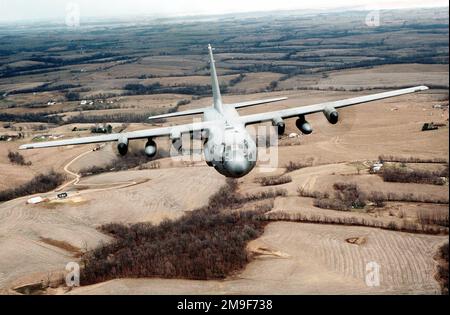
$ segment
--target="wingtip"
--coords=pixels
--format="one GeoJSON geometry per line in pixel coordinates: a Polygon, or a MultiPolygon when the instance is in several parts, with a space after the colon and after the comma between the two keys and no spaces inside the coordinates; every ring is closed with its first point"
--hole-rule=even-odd
{"type": "Polygon", "coordinates": [[[150,116],[146,119],[149,120],[162,119],[168,116],[166,115],[160,115],[156,116],[150,116]]]}
{"type": "Polygon", "coordinates": [[[416,91],[424,91],[429,89],[429,87],[424,85],[420,85],[422,86],[418,86],[416,89],[416,91]]]}

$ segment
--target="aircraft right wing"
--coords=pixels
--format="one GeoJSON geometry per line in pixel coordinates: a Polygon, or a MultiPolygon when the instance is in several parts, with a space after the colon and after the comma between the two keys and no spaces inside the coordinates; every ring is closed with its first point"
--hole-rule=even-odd
{"type": "Polygon", "coordinates": [[[406,94],[427,90],[429,88],[425,86],[417,86],[415,87],[407,88],[403,89],[380,93],[357,97],[342,100],[316,104],[299,107],[285,109],[277,111],[268,112],[248,115],[239,117],[244,124],[253,124],[272,120],[276,119],[287,118],[303,115],[319,112],[321,112],[327,109],[333,109],[360,104],[406,94]]]}
{"type": "Polygon", "coordinates": [[[61,140],[43,142],[39,142],[21,145],[18,149],[30,149],[62,146],[106,142],[119,141],[126,141],[136,139],[140,139],[164,136],[179,137],[183,133],[195,131],[199,131],[212,128],[216,128],[221,121],[208,121],[206,122],[196,122],[191,124],[177,125],[173,126],[142,130],[120,133],[116,133],[97,136],[84,137],[61,140]]]}

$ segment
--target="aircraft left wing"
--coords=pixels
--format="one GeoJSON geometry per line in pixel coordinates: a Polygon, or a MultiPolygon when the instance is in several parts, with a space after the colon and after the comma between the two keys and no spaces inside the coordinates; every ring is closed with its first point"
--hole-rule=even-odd
{"type": "Polygon", "coordinates": [[[208,121],[206,122],[197,122],[190,124],[179,125],[173,126],[142,130],[120,133],[116,133],[98,136],[83,137],[61,140],[43,142],[39,142],[21,145],[18,149],[30,149],[74,145],[96,143],[128,140],[150,138],[164,136],[175,136],[177,137],[183,133],[195,131],[199,131],[216,127],[221,122],[215,121],[208,121]]]}
{"type": "Polygon", "coordinates": [[[336,101],[298,107],[285,109],[277,111],[268,112],[242,116],[239,119],[245,124],[252,124],[283,118],[289,118],[301,115],[312,114],[312,113],[321,112],[328,108],[333,109],[360,104],[383,99],[402,95],[426,90],[429,88],[425,86],[418,86],[414,87],[403,89],[380,93],[357,97],[336,101]]]}

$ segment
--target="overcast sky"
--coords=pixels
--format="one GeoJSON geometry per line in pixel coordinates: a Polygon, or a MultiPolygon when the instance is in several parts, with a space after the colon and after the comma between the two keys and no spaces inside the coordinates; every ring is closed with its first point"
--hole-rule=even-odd
{"type": "Polygon", "coordinates": [[[161,15],[165,16],[201,14],[215,14],[241,12],[300,9],[325,9],[345,7],[351,7],[371,10],[376,9],[448,6],[448,1],[438,0],[400,0],[396,1],[382,0],[375,1],[361,0],[313,0],[302,1],[296,0],[170,0],[75,0],[71,1],[57,0],[0,0],[0,21],[10,21],[44,19],[51,19],[64,21],[66,14],[66,10],[71,10],[72,6],[66,6],[70,3],[78,4],[81,18],[86,17],[112,17],[144,15],[161,15]]]}

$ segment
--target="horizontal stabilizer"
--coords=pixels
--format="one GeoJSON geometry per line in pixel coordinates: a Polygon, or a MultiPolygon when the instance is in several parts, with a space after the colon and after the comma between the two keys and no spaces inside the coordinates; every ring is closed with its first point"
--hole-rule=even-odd
{"type": "Polygon", "coordinates": [[[281,97],[277,98],[267,99],[261,100],[257,100],[242,102],[240,103],[228,104],[235,107],[236,108],[241,108],[251,106],[264,104],[282,101],[288,99],[287,97],[281,97]]]}
{"type": "Polygon", "coordinates": [[[185,116],[199,114],[203,114],[206,109],[207,108],[197,108],[199,109],[194,109],[183,111],[170,113],[153,116],[148,117],[149,120],[159,119],[173,117],[185,116]]]}
{"type": "MultiPolygon", "coordinates": [[[[183,111],[164,114],[154,116],[150,116],[148,119],[150,120],[167,118],[174,117],[186,116],[190,115],[203,114],[206,109],[209,109],[207,108],[197,108],[199,109],[194,109],[183,111]]],[[[285,100],[288,98],[286,97],[278,97],[280,98],[275,98],[260,100],[255,100],[238,103],[229,104],[225,104],[222,106],[232,106],[236,108],[241,108],[251,106],[264,104],[276,102],[285,100]]]]}

